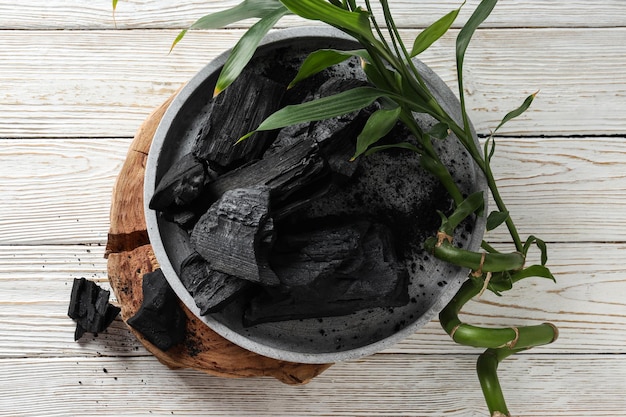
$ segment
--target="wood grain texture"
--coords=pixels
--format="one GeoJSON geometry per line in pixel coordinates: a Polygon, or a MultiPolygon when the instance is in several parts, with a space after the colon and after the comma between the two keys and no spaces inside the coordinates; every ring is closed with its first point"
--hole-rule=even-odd
{"type": "MultiPolygon", "coordinates": [[[[522,234],[534,233],[548,241],[561,242],[626,242],[626,201],[625,172],[621,167],[626,166],[626,141],[619,137],[499,138],[493,164],[496,177],[501,181],[501,191],[522,234]]],[[[104,244],[106,240],[109,223],[110,197],[115,180],[125,158],[131,141],[127,139],[0,139],[0,176],[3,180],[0,197],[3,202],[3,214],[0,218],[0,244],[104,244]]],[[[508,242],[505,231],[497,230],[490,234],[490,239],[499,242],[508,242]]]]}
{"type": "MultiPolygon", "coordinates": [[[[150,354],[119,317],[105,333],[73,342],[74,323],[66,316],[72,278],[85,276],[109,288],[104,244],[107,238],[111,192],[135,132],[147,115],[214,57],[235,43],[243,31],[236,29],[190,33],[171,55],[166,54],[177,33],[203,14],[235,4],[239,0],[121,0],[113,23],[110,0],[38,0],[0,1],[0,202],[0,417],[189,415],[193,416],[443,416],[474,417],[487,415],[474,370],[477,350],[454,345],[434,321],[404,341],[376,356],[336,365],[304,387],[287,386],[271,378],[225,379],[190,370],[170,370],[150,354]]],[[[549,320],[559,325],[562,337],[555,343],[507,360],[499,369],[510,409],[518,416],[622,417],[626,408],[626,301],[626,179],[626,121],[624,117],[626,89],[626,1],[614,0],[557,2],[551,0],[501,1],[468,50],[466,92],[475,124],[484,135],[528,94],[541,90],[530,111],[503,131],[510,136],[498,139],[495,169],[507,201],[523,233],[535,233],[550,241],[550,262],[558,281],[531,280],[501,298],[488,294],[469,304],[464,319],[478,325],[529,324],[549,320]]],[[[412,39],[423,27],[461,3],[456,0],[420,1],[418,14],[415,0],[391,1],[406,39],[412,39]]],[[[456,28],[422,57],[451,85],[456,83],[452,58],[456,28]]],[[[479,0],[469,0],[458,21],[462,23],[479,0]]],[[[499,229],[489,236],[498,243],[508,241],[499,229]]],[[[298,19],[286,19],[281,26],[299,25],[298,19]]]]}
{"type": "MultiPolygon", "coordinates": [[[[203,15],[234,6],[240,0],[222,0],[218,1],[192,0],[173,1],[169,0],[123,0],[119,2],[114,20],[110,1],[105,0],[99,1],[81,0],[70,2],[63,0],[24,0],[17,2],[2,0],[0,4],[0,29],[91,29],[184,28],[203,15]]],[[[626,5],[620,0],[603,0],[601,4],[577,0],[566,2],[559,2],[548,0],[529,0],[524,2],[514,1],[501,1],[485,24],[490,27],[605,27],[624,26],[623,16],[626,12],[626,5]]],[[[423,27],[431,23],[444,14],[458,7],[462,3],[458,0],[422,1],[416,8],[414,0],[392,0],[391,5],[398,24],[404,27],[423,27]]],[[[478,0],[470,0],[464,7],[458,20],[459,24],[465,21],[478,3],[478,0]]],[[[282,25],[300,24],[296,19],[285,19],[282,25]]]]}
{"type": "MultiPolygon", "coordinates": [[[[484,417],[487,412],[474,371],[476,357],[472,355],[376,355],[364,360],[348,362],[333,367],[306,386],[286,386],[274,380],[262,378],[231,380],[213,377],[189,370],[171,371],[150,357],[117,359],[104,357],[85,359],[64,357],[49,359],[28,358],[4,360],[0,372],[0,417],[129,416],[241,416],[294,417],[324,416],[413,417],[484,417]]],[[[622,355],[541,355],[523,354],[504,362],[500,369],[503,388],[509,396],[509,406],[516,416],[557,417],[619,417],[626,408],[626,397],[622,394],[626,382],[626,374],[610,370],[626,369],[626,358],[622,355]],[[579,381],[576,390],[572,389],[572,381],[579,381]]]]}
{"type": "MultiPolygon", "coordinates": [[[[241,34],[241,30],[193,32],[168,56],[168,50],[177,30],[82,31],[78,37],[74,31],[11,31],[0,31],[0,69],[4,85],[0,97],[0,137],[14,138],[69,137],[130,137],[148,114],[213,58],[234,44],[241,34]]],[[[527,95],[540,90],[540,94],[528,113],[503,128],[502,134],[531,136],[622,134],[626,129],[622,108],[626,90],[626,42],[626,28],[600,29],[504,29],[482,30],[477,33],[466,59],[466,92],[471,116],[479,132],[487,134],[508,111],[518,107],[527,95]]],[[[454,90],[456,83],[453,58],[455,30],[451,32],[422,57],[454,90]]],[[[416,35],[416,31],[407,30],[402,33],[409,39],[416,35]]]]}
{"type": "MultiPolygon", "coordinates": [[[[534,324],[550,320],[561,328],[560,340],[551,345],[535,349],[537,353],[565,354],[570,353],[626,354],[626,272],[622,266],[626,244],[559,243],[550,245],[550,264],[557,279],[556,283],[547,280],[535,279],[520,283],[516,289],[499,298],[487,292],[480,300],[469,303],[463,317],[472,324],[489,326],[534,324]]],[[[73,279],[84,276],[109,289],[103,246],[46,245],[42,246],[0,246],[0,358],[74,356],[78,357],[147,355],[146,351],[119,318],[107,331],[96,338],[86,337],[79,344],[73,341],[74,324],[67,316],[68,303],[73,279]]],[[[432,321],[422,330],[385,352],[407,354],[476,353],[476,349],[460,347],[452,343],[436,321],[432,321]]]]}

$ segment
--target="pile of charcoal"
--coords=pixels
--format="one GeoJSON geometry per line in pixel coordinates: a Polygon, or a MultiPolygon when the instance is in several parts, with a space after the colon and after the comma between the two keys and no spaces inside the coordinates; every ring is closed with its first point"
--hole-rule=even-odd
{"type": "Polygon", "coordinates": [[[310,208],[317,201],[339,195],[359,174],[359,161],[349,161],[355,150],[356,138],[368,117],[378,105],[338,118],[287,127],[277,132],[263,132],[235,145],[237,139],[255,128],[262,120],[298,95],[301,101],[327,96],[361,85],[363,81],[342,77],[326,77],[314,85],[310,83],[286,92],[285,85],[253,72],[247,72],[225,91],[214,99],[191,152],[172,165],[160,180],[149,206],[164,218],[179,225],[186,232],[195,252],[180,265],[180,279],[194,299],[202,315],[219,311],[235,299],[245,300],[246,308],[242,319],[245,325],[302,318],[317,318],[349,314],[362,309],[400,306],[408,303],[408,271],[397,252],[396,234],[386,222],[373,216],[335,213],[312,215],[310,208]]]}

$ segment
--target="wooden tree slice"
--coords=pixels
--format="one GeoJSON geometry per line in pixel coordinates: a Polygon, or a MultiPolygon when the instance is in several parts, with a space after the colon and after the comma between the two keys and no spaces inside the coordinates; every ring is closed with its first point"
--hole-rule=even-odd
{"type": "MultiPolygon", "coordinates": [[[[113,192],[110,217],[111,221],[106,250],[108,277],[121,308],[122,318],[125,322],[137,312],[142,302],[142,281],[143,275],[156,269],[158,265],[148,239],[143,211],[143,185],[146,159],[157,126],[173,97],[155,110],[145,121],[138,131],[131,145],[124,164],[115,184],[113,192]]],[[[242,377],[271,376],[287,384],[303,384],[308,382],[333,364],[316,365],[292,363],[269,358],[250,352],[228,341],[214,332],[186,308],[182,306],[187,316],[186,338],[184,342],[166,351],[162,351],[145,339],[139,332],[129,327],[141,343],[161,362],[171,368],[193,368],[216,376],[242,377]]]]}

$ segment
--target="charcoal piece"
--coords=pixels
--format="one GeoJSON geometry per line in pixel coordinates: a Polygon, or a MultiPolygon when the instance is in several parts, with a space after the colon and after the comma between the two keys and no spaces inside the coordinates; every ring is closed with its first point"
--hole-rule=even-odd
{"type": "MultiPolygon", "coordinates": [[[[350,160],[355,152],[356,139],[362,130],[369,116],[381,106],[377,103],[373,104],[364,109],[330,119],[323,120],[313,123],[309,131],[309,136],[315,140],[320,146],[331,171],[346,178],[351,178],[357,170],[358,163],[350,160]]],[[[316,93],[316,97],[325,97],[355,88],[367,85],[367,83],[357,79],[331,78],[324,83],[316,93]]]]}
{"type": "Polygon", "coordinates": [[[193,153],[201,159],[207,162],[209,166],[215,169],[231,169],[251,160],[259,158],[270,143],[271,132],[259,132],[253,137],[234,146],[238,139],[258,127],[261,122],[278,109],[285,90],[284,86],[251,72],[244,72],[236,81],[214,99],[211,111],[196,139],[193,153]]]}
{"type": "Polygon", "coordinates": [[[87,280],[83,278],[78,279],[74,278],[68,312],[68,316],[76,322],[76,328],[74,338],[75,341],[80,339],[86,331],[96,334],[105,330],[113,321],[121,309],[109,303],[110,292],[99,287],[95,282],[87,280]]]}
{"type": "Polygon", "coordinates": [[[272,210],[278,210],[286,201],[291,200],[294,194],[299,194],[298,199],[307,199],[308,194],[314,195],[324,191],[329,185],[325,179],[327,172],[325,162],[319,154],[317,145],[309,141],[298,141],[266,156],[262,159],[246,165],[222,175],[207,186],[208,192],[214,196],[219,196],[230,190],[261,185],[269,189],[272,201],[272,210]]]}
{"type": "Polygon", "coordinates": [[[281,291],[267,292],[252,299],[244,315],[244,323],[248,326],[266,322],[345,315],[360,310],[378,307],[397,307],[405,305],[409,301],[408,290],[408,272],[400,263],[396,257],[390,232],[384,225],[372,224],[363,234],[363,224],[349,226],[360,235],[357,247],[353,241],[355,234],[336,230],[329,244],[339,248],[345,257],[339,262],[340,255],[334,262],[322,258],[306,261],[307,252],[315,252],[322,256],[320,243],[314,243],[315,249],[309,245],[302,246],[296,251],[304,256],[293,255],[291,259],[298,266],[291,269],[283,265],[273,266],[280,279],[293,285],[281,291]],[[306,278],[297,278],[297,269],[303,272],[306,278]],[[313,277],[309,275],[309,271],[315,271],[317,276],[313,277]]]}
{"type": "Polygon", "coordinates": [[[202,194],[205,184],[209,178],[201,161],[192,154],[190,152],[171,166],[160,181],[148,206],[153,210],[166,211],[175,211],[180,208],[189,206],[202,194]]]}
{"type": "Polygon", "coordinates": [[[226,191],[218,201],[214,203],[195,225],[191,235],[191,242],[195,249],[210,265],[211,269],[230,275],[253,282],[257,282],[267,285],[276,285],[280,282],[269,266],[267,256],[270,250],[267,246],[272,244],[273,224],[270,214],[270,195],[269,190],[266,186],[250,187],[226,191]]]}
{"type": "Polygon", "coordinates": [[[276,242],[269,262],[281,281],[281,285],[290,288],[300,286],[309,286],[320,280],[337,273],[342,268],[352,263],[362,255],[359,251],[362,239],[371,225],[364,221],[351,224],[317,229],[296,234],[283,234],[276,242]]]}
{"type": "Polygon", "coordinates": [[[178,299],[168,283],[160,268],[152,272],[144,275],[142,284],[143,302],[136,314],[128,319],[127,323],[142,334],[148,341],[164,352],[184,340],[186,329],[186,316],[179,304],[178,299]]]}
{"type": "MultiPolygon", "coordinates": [[[[367,108],[344,115],[311,123],[305,123],[286,127],[280,130],[275,141],[265,154],[264,158],[276,154],[286,147],[291,146],[297,142],[308,141],[316,143],[319,147],[319,154],[323,157],[330,172],[334,174],[335,180],[344,180],[353,176],[358,166],[358,161],[350,161],[355,151],[356,138],[360,133],[372,112],[380,107],[378,103],[374,103],[367,108]]],[[[335,77],[324,82],[316,92],[308,96],[306,101],[322,98],[354,88],[366,85],[365,81],[335,77]]]]}
{"type": "Polygon", "coordinates": [[[210,264],[203,259],[198,253],[194,253],[182,262],[180,277],[183,284],[192,296],[202,315],[219,311],[226,305],[238,296],[252,284],[248,281],[211,269],[210,264]]]}
{"type": "Polygon", "coordinates": [[[196,206],[192,207],[188,209],[184,209],[179,211],[167,211],[162,213],[164,219],[177,224],[186,230],[192,227],[201,216],[206,209],[201,203],[196,206]]]}

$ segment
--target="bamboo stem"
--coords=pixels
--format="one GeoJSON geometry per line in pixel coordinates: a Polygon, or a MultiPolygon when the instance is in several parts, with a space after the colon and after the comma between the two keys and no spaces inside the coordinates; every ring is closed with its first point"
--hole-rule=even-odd
{"type": "Polygon", "coordinates": [[[548,323],[532,326],[501,328],[484,328],[463,323],[458,316],[461,310],[466,303],[481,292],[484,282],[480,279],[468,279],[450,302],[439,315],[440,324],[456,343],[476,347],[488,348],[479,358],[477,362],[477,372],[483,393],[491,415],[499,415],[510,416],[497,374],[497,369],[500,362],[511,355],[530,348],[554,342],[558,336],[558,329],[552,324],[548,323]]]}

